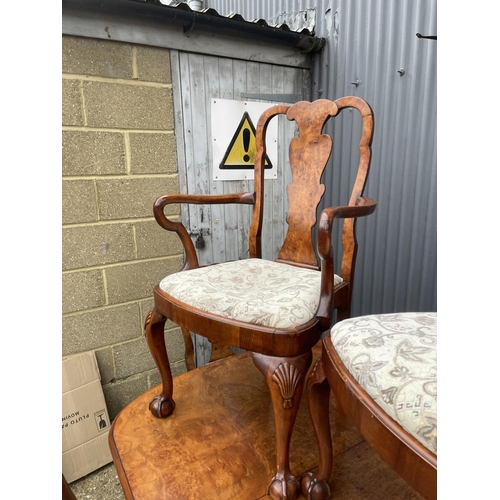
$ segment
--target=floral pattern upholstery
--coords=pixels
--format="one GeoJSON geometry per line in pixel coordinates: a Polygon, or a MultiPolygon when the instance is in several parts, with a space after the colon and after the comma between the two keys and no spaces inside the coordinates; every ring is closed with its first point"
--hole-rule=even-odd
{"type": "Polygon", "coordinates": [[[413,436],[431,451],[437,454],[437,313],[398,313],[363,316],[344,320],[334,325],[330,332],[333,345],[348,370],[379,406],[413,436]]]}
{"type": "MultiPolygon", "coordinates": [[[[312,270],[261,259],[245,259],[179,272],[168,276],[160,282],[160,288],[173,297],[191,306],[222,317],[263,326],[279,328],[292,328],[303,324],[314,318],[319,304],[321,279],[319,271],[312,270]]],[[[341,278],[335,274],[334,281],[335,286],[342,282],[341,278]]]]}

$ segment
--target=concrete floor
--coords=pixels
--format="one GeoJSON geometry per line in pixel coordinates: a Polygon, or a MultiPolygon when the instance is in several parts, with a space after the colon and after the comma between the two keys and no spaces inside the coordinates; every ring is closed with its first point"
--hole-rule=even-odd
{"type": "Polygon", "coordinates": [[[70,484],[72,490],[78,500],[126,500],[118,478],[114,464],[111,463],[70,484]]]}

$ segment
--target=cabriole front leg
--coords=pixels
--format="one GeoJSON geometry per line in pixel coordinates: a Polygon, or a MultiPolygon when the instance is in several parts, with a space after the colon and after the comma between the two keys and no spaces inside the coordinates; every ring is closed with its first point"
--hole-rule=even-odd
{"type": "Polygon", "coordinates": [[[309,410],[315,433],[319,451],[319,465],[317,474],[309,473],[304,474],[301,479],[301,485],[302,493],[306,496],[307,500],[326,500],[330,498],[330,489],[327,483],[332,470],[333,456],[330,426],[329,419],[329,408],[330,386],[324,372],[321,359],[318,359],[309,378],[307,385],[307,394],[309,410]]]}
{"type": "Polygon", "coordinates": [[[175,403],[172,398],[173,388],[173,383],[170,365],[167,354],[164,333],[164,326],[167,318],[160,314],[156,309],[152,309],[148,314],[145,323],[145,335],[150,351],[161,376],[162,384],[162,392],[151,401],[149,405],[149,409],[154,416],[160,418],[168,417],[173,411],[175,407],[175,403]]]}
{"type": "Polygon", "coordinates": [[[273,500],[296,500],[300,491],[300,484],[290,471],[289,456],[291,435],[300,403],[306,375],[312,360],[312,352],[312,351],[296,357],[286,358],[279,358],[253,353],[253,360],[258,369],[263,373],[269,386],[273,405],[276,429],[276,444],[277,472],[269,484],[268,493],[273,500]]]}

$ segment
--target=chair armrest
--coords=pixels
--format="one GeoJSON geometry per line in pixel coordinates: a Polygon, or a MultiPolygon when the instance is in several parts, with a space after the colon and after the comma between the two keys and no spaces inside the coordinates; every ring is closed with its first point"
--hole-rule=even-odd
{"type": "MultiPolygon", "coordinates": [[[[333,293],[334,259],[333,250],[331,242],[332,227],[335,219],[354,219],[358,217],[366,216],[374,212],[377,204],[373,199],[366,197],[359,197],[355,205],[349,206],[343,206],[329,207],[323,210],[320,217],[318,228],[318,251],[321,261],[321,294],[318,312],[319,317],[325,318],[325,328],[330,328],[329,322],[333,304],[333,293]]],[[[356,247],[354,236],[353,239],[352,248],[349,249],[351,255],[355,255],[356,247]]],[[[341,271],[341,276],[345,281],[345,273],[341,271]]],[[[350,231],[354,229],[352,220],[350,231]]]]}
{"type": "Polygon", "coordinates": [[[164,211],[165,206],[172,204],[180,204],[184,203],[191,204],[228,204],[232,203],[241,204],[249,204],[253,205],[255,202],[255,194],[246,192],[248,193],[240,193],[216,195],[178,194],[174,194],[164,195],[156,199],[153,210],[154,216],[158,224],[166,230],[173,231],[177,233],[185,250],[186,256],[185,262],[181,270],[187,270],[199,267],[197,256],[194,246],[190,236],[182,222],[175,222],[170,220],[165,216],[164,211]]]}
{"type": "Polygon", "coordinates": [[[359,197],[354,206],[343,206],[329,207],[324,209],[321,214],[318,229],[318,251],[322,259],[326,259],[333,258],[333,252],[331,244],[331,232],[334,220],[340,218],[355,218],[369,215],[375,211],[377,202],[370,198],[366,197],[359,197]]]}

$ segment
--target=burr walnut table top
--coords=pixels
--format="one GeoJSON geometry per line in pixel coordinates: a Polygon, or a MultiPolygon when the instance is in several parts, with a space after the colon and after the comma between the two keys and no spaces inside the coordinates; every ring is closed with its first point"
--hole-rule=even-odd
{"type": "MultiPolygon", "coordinates": [[[[113,459],[127,500],[193,500],[197,499],[242,500],[271,499],[266,495],[268,481],[275,471],[275,429],[271,399],[265,379],[253,363],[249,352],[224,359],[174,377],[175,412],[165,420],[154,417],[148,409],[149,402],[161,391],[161,386],[155,387],[138,397],[122,410],[113,423],[109,438],[113,459]]],[[[375,454],[347,420],[337,410],[332,395],[330,414],[334,452],[334,468],[329,482],[333,498],[354,499],[417,499],[421,498],[375,454]]],[[[318,466],[318,452],[304,394],[292,437],[290,458],[291,470],[297,476],[318,466]]],[[[320,351],[314,349],[315,359],[320,351]]]]}

